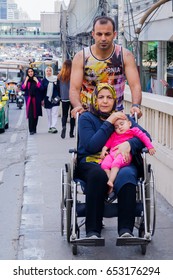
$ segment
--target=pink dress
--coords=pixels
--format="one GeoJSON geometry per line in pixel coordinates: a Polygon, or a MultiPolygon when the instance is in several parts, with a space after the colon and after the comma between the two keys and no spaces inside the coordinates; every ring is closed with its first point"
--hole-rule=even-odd
{"type": "Polygon", "coordinates": [[[134,127],[130,129],[123,134],[118,134],[115,132],[112,134],[106,143],[105,146],[110,149],[110,153],[103,159],[101,163],[101,167],[104,169],[111,169],[112,167],[116,167],[121,168],[130,164],[132,160],[132,156],[130,156],[130,158],[129,162],[125,162],[123,158],[122,154],[118,154],[115,158],[115,150],[113,150],[114,147],[134,137],[138,137],[144,144],[148,149],[154,148],[148,136],[137,127],[134,127]]]}

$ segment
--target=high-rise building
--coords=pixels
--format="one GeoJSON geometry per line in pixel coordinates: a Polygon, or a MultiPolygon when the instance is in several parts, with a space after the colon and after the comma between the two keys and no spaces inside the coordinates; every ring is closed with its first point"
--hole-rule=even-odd
{"type": "Polygon", "coordinates": [[[0,0],[0,19],[7,19],[7,0],[0,0]]]}
{"type": "Polygon", "coordinates": [[[19,19],[19,14],[18,5],[13,1],[15,0],[8,0],[7,3],[8,1],[7,6],[7,19],[11,20],[14,19],[19,19]]]}

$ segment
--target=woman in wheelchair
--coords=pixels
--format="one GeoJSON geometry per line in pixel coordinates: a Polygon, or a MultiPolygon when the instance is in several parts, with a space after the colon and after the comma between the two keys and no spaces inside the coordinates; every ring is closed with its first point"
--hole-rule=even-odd
{"type": "MultiPolygon", "coordinates": [[[[99,163],[102,149],[115,129],[114,125],[115,121],[121,116],[122,112],[115,112],[114,110],[116,102],[116,94],[113,87],[105,83],[101,83],[96,88],[92,96],[90,108],[90,111],[82,113],[79,118],[78,127],[79,138],[78,143],[78,149],[77,153],[78,157],[77,167],[76,169],[78,178],[86,182],[86,187],[85,191],[86,195],[86,239],[96,239],[101,238],[102,223],[104,210],[104,204],[108,194],[108,187],[107,183],[108,179],[106,172],[101,167],[99,163]]],[[[136,188],[138,177],[138,173],[137,168],[132,161],[129,165],[122,168],[119,171],[114,182],[114,190],[118,199],[118,233],[120,237],[133,237],[133,231],[135,219],[136,193],[136,188]]],[[[124,159],[128,162],[132,154],[132,157],[140,152],[144,145],[140,139],[136,137],[134,137],[117,146],[116,154],[122,154],[124,159]]],[[[145,133],[150,138],[149,134],[141,127],[129,116],[128,117],[133,127],[137,127],[145,133]]]]}

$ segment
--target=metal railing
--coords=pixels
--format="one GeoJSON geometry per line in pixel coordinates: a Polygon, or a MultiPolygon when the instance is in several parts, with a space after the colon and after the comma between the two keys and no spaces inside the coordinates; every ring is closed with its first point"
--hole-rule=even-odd
{"type": "MultiPolygon", "coordinates": [[[[156,149],[156,153],[153,157],[148,155],[149,159],[153,166],[156,179],[157,183],[157,189],[168,201],[173,206],[173,193],[172,189],[173,175],[173,98],[145,92],[143,92],[142,103],[142,109],[143,115],[141,119],[139,120],[139,124],[147,130],[150,134],[156,149]]],[[[125,106],[125,112],[128,113],[130,112],[131,102],[131,95],[130,90],[128,86],[126,86],[125,95],[125,100],[124,104],[125,106]]]]}

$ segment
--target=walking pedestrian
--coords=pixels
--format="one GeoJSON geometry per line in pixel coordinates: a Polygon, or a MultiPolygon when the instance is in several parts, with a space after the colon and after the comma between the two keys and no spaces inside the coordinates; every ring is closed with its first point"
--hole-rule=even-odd
{"type": "Polygon", "coordinates": [[[59,64],[57,60],[54,67],[54,75],[58,75],[59,71],[59,64]]]}
{"type": "Polygon", "coordinates": [[[96,86],[100,83],[107,83],[113,86],[116,92],[117,98],[117,105],[116,109],[119,111],[123,110],[124,91],[126,79],[130,88],[132,97],[132,106],[130,111],[133,116],[135,111],[140,118],[142,114],[140,107],[142,94],[139,76],[134,57],[130,51],[119,45],[114,43],[117,33],[115,30],[115,23],[113,19],[107,16],[99,16],[94,19],[93,26],[92,35],[95,41],[93,45],[87,47],[80,51],[73,57],[72,68],[70,90],[70,100],[74,108],[72,112],[75,118],[76,112],[81,113],[88,108],[91,101],[91,96],[96,86]]]}
{"type": "Polygon", "coordinates": [[[42,108],[41,104],[43,97],[42,92],[41,81],[37,78],[33,69],[32,68],[28,68],[26,73],[26,77],[21,86],[22,91],[24,91],[25,92],[24,97],[25,95],[26,109],[26,115],[28,119],[28,126],[30,134],[31,135],[35,134],[37,131],[38,117],[41,116],[42,116],[42,108]]]}
{"type": "Polygon", "coordinates": [[[69,134],[70,138],[73,138],[74,136],[75,119],[71,116],[72,105],[69,99],[69,94],[70,80],[72,61],[68,59],[66,60],[65,60],[62,66],[60,73],[58,74],[58,78],[60,82],[60,93],[62,104],[62,125],[61,138],[65,138],[66,134],[66,127],[68,116],[69,114],[70,119],[70,130],[69,134]]]}
{"type": "Polygon", "coordinates": [[[20,83],[22,83],[24,79],[24,75],[23,66],[21,65],[19,65],[18,68],[20,70],[19,75],[20,79],[20,83]]]}
{"type": "Polygon", "coordinates": [[[49,66],[45,68],[45,77],[42,81],[42,84],[44,99],[42,103],[42,104],[46,110],[48,119],[48,132],[51,133],[57,133],[58,131],[56,127],[57,126],[58,114],[58,110],[60,103],[59,82],[56,75],[53,75],[53,68],[49,66]]]}

